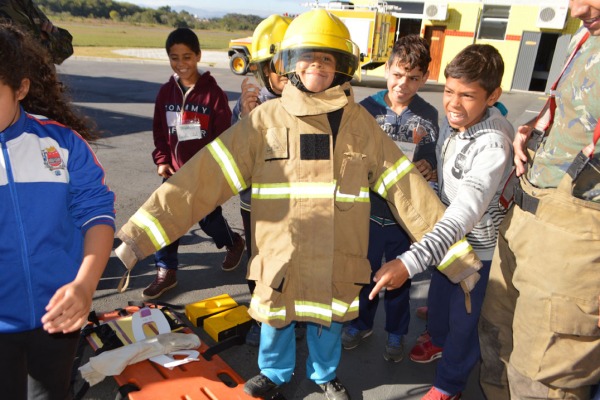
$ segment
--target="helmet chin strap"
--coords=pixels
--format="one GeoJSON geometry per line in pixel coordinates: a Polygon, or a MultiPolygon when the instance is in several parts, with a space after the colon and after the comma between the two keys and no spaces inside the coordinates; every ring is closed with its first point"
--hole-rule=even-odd
{"type": "Polygon", "coordinates": [[[314,93],[306,88],[304,85],[296,72],[292,72],[294,73],[289,74],[288,77],[290,83],[297,88],[302,91],[308,93],[314,93]]]}
{"type": "MultiPolygon", "coordinates": [[[[307,93],[314,93],[306,88],[302,82],[300,78],[296,72],[292,72],[294,73],[288,74],[288,78],[291,84],[300,90],[307,93]]],[[[332,83],[328,89],[342,84],[350,80],[351,78],[343,74],[339,73],[335,73],[335,75],[332,83]]]]}

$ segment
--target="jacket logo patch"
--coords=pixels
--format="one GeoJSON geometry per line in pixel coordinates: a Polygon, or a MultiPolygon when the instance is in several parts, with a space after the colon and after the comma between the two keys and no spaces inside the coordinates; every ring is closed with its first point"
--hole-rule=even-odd
{"type": "Polygon", "coordinates": [[[45,165],[50,171],[54,171],[64,169],[64,163],[57,149],[53,146],[41,150],[43,160],[45,165]]]}

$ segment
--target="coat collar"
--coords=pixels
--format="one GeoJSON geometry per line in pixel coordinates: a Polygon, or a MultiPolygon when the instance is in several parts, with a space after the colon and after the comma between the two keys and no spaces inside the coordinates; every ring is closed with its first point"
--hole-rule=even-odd
{"type": "Polygon", "coordinates": [[[302,91],[290,84],[285,86],[282,95],[282,104],[285,110],[292,115],[297,116],[306,116],[323,114],[338,110],[344,107],[351,102],[353,102],[353,94],[352,89],[349,83],[345,83],[318,93],[307,93],[302,91]]]}

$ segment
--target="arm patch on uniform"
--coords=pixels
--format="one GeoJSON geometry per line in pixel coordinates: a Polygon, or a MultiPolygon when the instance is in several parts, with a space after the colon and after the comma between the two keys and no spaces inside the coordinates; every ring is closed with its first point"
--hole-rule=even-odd
{"type": "Polygon", "coordinates": [[[301,160],[330,160],[330,134],[300,134],[300,155],[301,160]]]}

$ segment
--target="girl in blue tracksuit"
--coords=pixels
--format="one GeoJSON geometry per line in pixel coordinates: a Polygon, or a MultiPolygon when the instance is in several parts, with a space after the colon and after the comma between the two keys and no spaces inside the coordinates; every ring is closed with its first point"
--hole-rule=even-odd
{"type": "Polygon", "coordinates": [[[86,141],[94,138],[83,118],[75,115],[63,95],[61,85],[45,50],[31,38],[12,25],[0,23],[0,159],[0,355],[0,385],[3,399],[70,399],[70,376],[80,329],[87,320],[94,292],[110,255],[114,234],[114,196],[104,182],[104,171],[86,141]]]}

